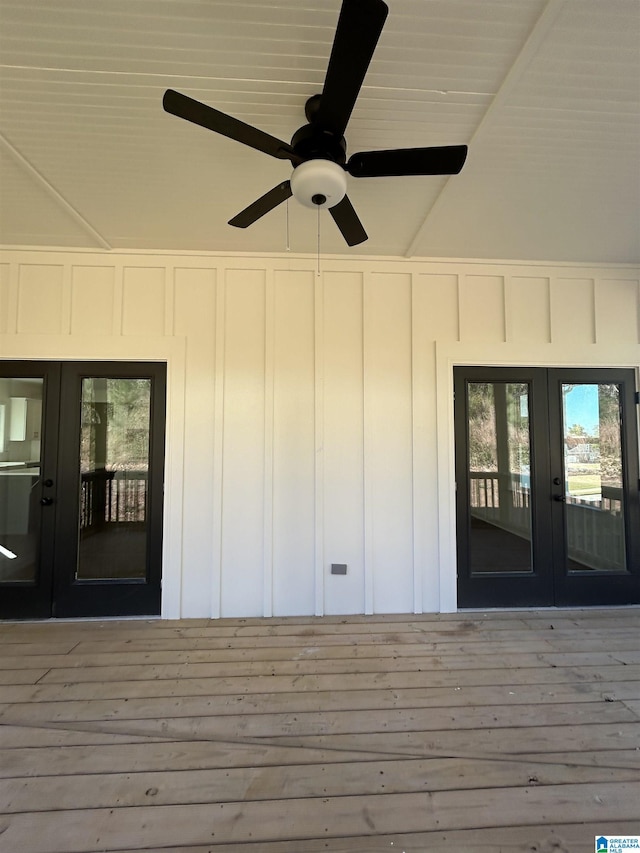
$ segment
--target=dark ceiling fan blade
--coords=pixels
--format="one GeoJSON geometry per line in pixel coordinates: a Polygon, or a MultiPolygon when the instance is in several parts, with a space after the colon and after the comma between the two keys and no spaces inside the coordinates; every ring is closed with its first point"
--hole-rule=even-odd
{"type": "Polygon", "coordinates": [[[292,195],[291,185],[289,179],[279,184],[250,205],[230,220],[228,224],[241,228],[247,227],[269,212],[292,195]]]}
{"type": "Polygon", "coordinates": [[[235,118],[169,88],[165,93],[163,99],[163,106],[165,111],[234,140],[279,159],[287,159],[297,164],[298,159],[289,144],[235,118]]]}
{"type": "Polygon", "coordinates": [[[315,122],[339,137],[343,135],[361,87],[388,13],[388,6],[381,0],[343,0],[318,111],[315,122]]]}
{"type": "Polygon", "coordinates": [[[345,196],[342,201],[328,210],[342,234],[345,240],[349,246],[354,246],[367,240],[368,236],[347,196],[345,196]]]}
{"type": "Polygon", "coordinates": [[[397,149],[354,153],[344,168],[355,178],[370,177],[420,175],[454,175],[460,172],[467,156],[467,145],[436,147],[397,149]]]}

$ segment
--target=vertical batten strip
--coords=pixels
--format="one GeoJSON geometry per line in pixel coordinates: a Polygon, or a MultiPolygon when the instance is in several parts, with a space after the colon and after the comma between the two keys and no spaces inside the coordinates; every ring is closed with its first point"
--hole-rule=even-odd
{"type": "Polygon", "coordinates": [[[123,331],[123,314],[124,292],[124,265],[122,261],[118,261],[114,265],[113,305],[113,317],[112,330],[114,336],[121,336],[123,331]]]}
{"type": "Polygon", "coordinates": [[[315,616],[323,616],[325,611],[324,569],[324,272],[314,276],[314,371],[315,379],[314,396],[315,434],[314,487],[315,491],[314,500],[315,519],[314,538],[315,602],[315,616]]]}
{"type": "Polygon", "coordinates": [[[7,263],[0,263],[0,335],[7,334],[9,321],[8,315],[9,289],[10,285],[11,265],[7,263]]]}
{"type": "Polygon", "coordinates": [[[603,300],[602,289],[603,291],[603,281],[599,278],[594,278],[593,285],[593,306],[594,328],[593,332],[594,338],[594,343],[599,343],[602,336],[598,318],[601,303],[603,300]]]}
{"type": "Polygon", "coordinates": [[[503,280],[504,317],[504,341],[507,343],[513,343],[514,339],[512,325],[513,325],[512,312],[513,288],[512,275],[504,275],[503,280]]]}
{"type": "Polygon", "coordinates": [[[466,279],[467,277],[465,273],[460,273],[457,277],[457,333],[456,342],[462,342],[463,315],[463,292],[466,286],[466,279]]]}
{"type": "Polygon", "coordinates": [[[446,354],[447,345],[441,346],[436,341],[436,433],[438,474],[436,486],[437,492],[439,523],[438,563],[439,567],[439,608],[441,612],[455,612],[457,608],[457,580],[456,501],[453,373],[455,360],[446,354]]]}
{"type": "Polygon", "coordinates": [[[263,532],[263,616],[273,616],[273,562],[274,516],[273,512],[274,498],[274,401],[275,361],[274,357],[275,337],[275,287],[273,266],[266,269],[265,286],[265,338],[264,397],[265,401],[264,424],[264,452],[263,499],[264,523],[263,532]]]}
{"type": "Polygon", "coordinates": [[[547,337],[545,343],[551,344],[553,340],[553,331],[552,333],[553,326],[552,303],[552,278],[550,274],[546,278],[546,287],[547,327],[547,337]]]}
{"type": "Polygon", "coordinates": [[[71,336],[72,326],[72,265],[69,261],[65,261],[63,265],[62,292],[61,303],[61,335],[71,336]]]}
{"type": "Polygon", "coordinates": [[[174,337],[175,321],[175,265],[171,264],[167,264],[165,274],[164,303],[164,335],[170,337],[174,337]]]}
{"type": "Polygon", "coordinates": [[[371,273],[368,268],[363,274],[363,325],[362,336],[363,358],[363,509],[364,535],[364,596],[365,614],[370,615],[374,613],[374,525],[373,510],[374,504],[372,492],[373,488],[373,474],[371,467],[374,452],[373,429],[373,415],[370,390],[371,370],[369,355],[369,330],[371,326],[371,273]]]}
{"type": "Polygon", "coordinates": [[[217,278],[216,289],[214,391],[213,458],[213,496],[212,519],[212,552],[211,618],[219,618],[221,614],[222,552],[222,498],[223,488],[224,418],[224,391],[225,345],[227,269],[225,267],[221,280],[217,278]]]}
{"type": "Polygon", "coordinates": [[[9,280],[9,286],[7,312],[8,315],[6,325],[7,334],[15,335],[18,331],[19,286],[20,268],[20,263],[10,263],[9,280]]]}
{"type": "Polygon", "coordinates": [[[177,619],[185,616],[183,605],[183,592],[188,568],[184,562],[184,516],[185,462],[186,400],[188,378],[187,371],[187,347],[186,338],[175,342],[175,357],[167,358],[166,425],[167,430],[165,461],[162,576],[161,613],[164,619],[177,619]]]}
{"type": "Polygon", "coordinates": [[[415,273],[411,273],[411,290],[410,294],[411,316],[411,389],[412,447],[412,505],[413,549],[413,613],[423,613],[423,576],[425,564],[425,554],[423,528],[421,521],[421,513],[425,503],[423,496],[423,475],[426,468],[426,461],[422,452],[424,437],[427,432],[426,421],[424,409],[425,397],[423,389],[427,387],[428,380],[423,371],[424,358],[422,354],[423,339],[420,333],[421,325],[417,307],[419,303],[416,292],[418,278],[415,273]]]}
{"type": "Polygon", "coordinates": [[[549,344],[558,344],[558,331],[556,323],[556,314],[557,286],[558,276],[556,272],[549,273],[549,344]]]}
{"type": "Polygon", "coordinates": [[[455,308],[456,314],[456,320],[455,341],[460,343],[461,339],[461,292],[463,275],[459,273],[456,277],[456,304],[455,308]]]}
{"type": "Polygon", "coordinates": [[[556,344],[558,341],[558,335],[556,325],[556,309],[557,295],[557,282],[558,280],[557,273],[554,272],[549,274],[549,344],[556,344]]]}
{"type": "Polygon", "coordinates": [[[597,328],[596,305],[596,282],[595,278],[591,278],[589,287],[590,295],[590,304],[591,322],[590,326],[591,342],[593,344],[597,343],[597,328]]]}

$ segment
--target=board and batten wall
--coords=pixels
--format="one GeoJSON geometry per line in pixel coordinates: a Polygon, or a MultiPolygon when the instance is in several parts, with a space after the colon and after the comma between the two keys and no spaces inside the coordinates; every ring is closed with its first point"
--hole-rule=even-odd
{"type": "Polygon", "coordinates": [[[162,360],[168,363],[168,390],[162,614],[166,617],[198,617],[450,611],[456,608],[455,506],[452,373],[455,364],[613,366],[640,367],[640,269],[629,267],[322,257],[318,275],[315,258],[288,255],[253,256],[9,249],[0,257],[0,359],[162,360]],[[331,575],[331,563],[347,563],[347,575],[331,575]]]}

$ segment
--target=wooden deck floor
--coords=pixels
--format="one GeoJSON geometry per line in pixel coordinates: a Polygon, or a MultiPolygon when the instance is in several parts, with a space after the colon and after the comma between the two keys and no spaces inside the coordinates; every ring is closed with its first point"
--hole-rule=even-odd
{"type": "Polygon", "coordinates": [[[319,853],[325,851],[464,853],[568,853],[593,851],[595,834],[640,834],[640,609],[622,609],[385,617],[161,622],[131,621],[1,624],[0,717],[0,850],[4,853],[79,853],[87,851],[188,851],[192,853],[319,853]]]}

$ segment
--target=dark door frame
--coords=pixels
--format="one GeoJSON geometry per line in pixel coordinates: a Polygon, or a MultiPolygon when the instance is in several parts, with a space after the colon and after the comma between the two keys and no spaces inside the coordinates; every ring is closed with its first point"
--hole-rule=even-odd
{"type": "Polygon", "coordinates": [[[51,616],[52,589],[54,560],[53,548],[42,548],[42,542],[53,542],[55,538],[55,512],[53,504],[45,506],[42,502],[54,500],[52,489],[44,486],[45,482],[56,481],[59,426],[60,363],[44,361],[9,361],[1,360],[0,364],[4,376],[15,378],[34,378],[43,377],[42,421],[50,425],[43,432],[40,455],[40,477],[32,490],[28,522],[36,528],[38,546],[36,576],[34,581],[18,581],[0,585],[0,618],[47,618],[51,616]]]}
{"type": "MultiPolygon", "coordinates": [[[[561,387],[563,382],[571,382],[578,372],[589,383],[617,383],[621,388],[622,436],[623,468],[624,520],[626,535],[626,563],[629,575],[612,573],[557,573],[555,579],[555,603],[559,605],[614,605],[622,603],[638,603],[640,599],[640,478],[638,452],[638,434],[635,377],[633,370],[610,368],[548,368],[550,432],[562,435],[561,387]],[[635,600],[624,600],[633,576],[636,580],[635,600]]],[[[563,551],[566,507],[565,502],[552,500],[552,540],[554,544],[554,562],[560,565],[566,556],[563,551]]],[[[550,464],[553,472],[563,471],[563,456],[559,441],[550,447],[550,464]]]]}
{"type": "Polygon", "coordinates": [[[47,503],[39,513],[39,571],[35,583],[9,583],[0,586],[0,616],[8,618],[86,617],[105,616],[158,615],[161,606],[162,546],[166,404],[166,362],[85,361],[4,361],[0,362],[4,375],[20,377],[44,376],[43,403],[43,440],[38,500],[46,497],[47,503]],[[112,378],[150,378],[152,382],[148,501],[147,508],[146,553],[147,576],[140,580],[75,580],[80,492],[78,454],[81,421],[80,400],[82,378],[102,376],[112,378]],[[45,487],[45,481],[53,481],[53,487],[45,487]]]}
{"type": "Polygon", "coordinates": [[[508,607],[582,605],[608,605],[640,602],[640,536],[628,535],[626,543],[628,573],[624,575],[609,573],[564,573],[565,556],[564,503],[554,499],[553,478],[564,470],[560,440],[561,409],[555,396],[561,382],[579,377],[586,382],[615,382],[621,386],[625,413],[623,434],[625,506],[625,530],[640,531],[640,509],[638,461],[637,415],[635,400],[635,370],[628,368],[610,368],[484,367],[474,366],[454,366],[454,409],[458,607],[508,607]],[[468,381],[530,382],[531,452],[537,463],[531,466],[531,492],[537,496],[532,505],[532,543],[536,555],[535,572],[527,573],[473,575],[469,569],[469,485],[467,473],[468,430],[466,385],[468,381]]]}

